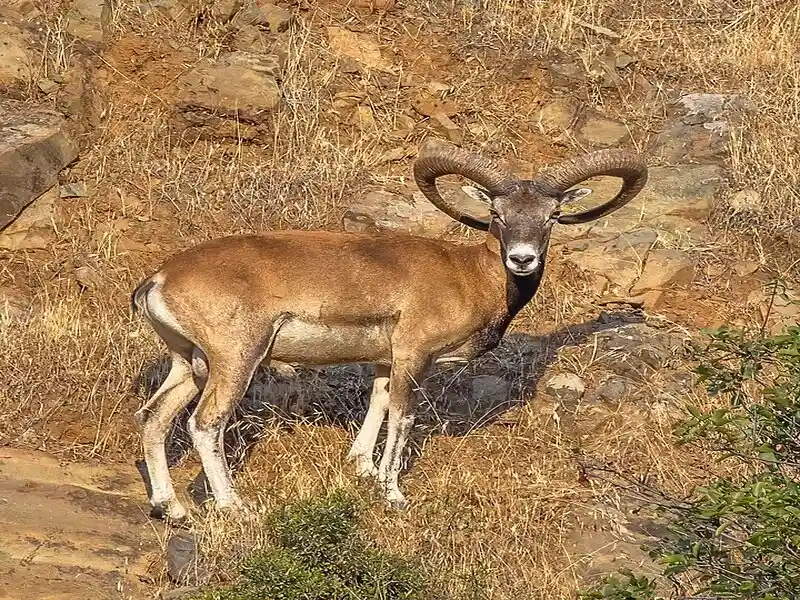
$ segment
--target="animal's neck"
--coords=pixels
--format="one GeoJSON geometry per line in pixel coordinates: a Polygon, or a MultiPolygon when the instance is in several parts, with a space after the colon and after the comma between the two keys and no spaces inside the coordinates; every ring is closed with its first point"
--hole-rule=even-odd
{"type": "Polygon", "coordinates": [[[502,293],[507,313],[507,326],[511,321],[533,297],[538,289],[543,276],[547,252],[547,248],[545,248],[540,260],[540,265],[534,273],[526,277],[518,277],[509,272],[504,266],[500,243],[494,236],[488,235],[484,244],[475,248],[481,252],[481,265],[486,277],[498,282],[503,282],[498,287],[498,292],[502,293]]]}
{"type": "Polygon", "coordinates": [[[526,277],[519,277],[512,274],[506,270],[506,304],[510,319],[512,319],[528,304],[536,293],[542,280],[546,255],[546,250],[541,259],[541,263],[534,273],[526,277]]]}

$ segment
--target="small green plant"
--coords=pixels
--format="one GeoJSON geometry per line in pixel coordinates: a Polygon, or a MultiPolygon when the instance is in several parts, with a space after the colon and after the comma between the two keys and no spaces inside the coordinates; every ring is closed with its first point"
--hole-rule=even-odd
{"type": "Polygon", "coordinates": [[[711,341],[697,352],[701,358],[695,372],[711,394],[728,398],[726,406],[704,411],[697,407],[688,407],[688,417],[676,427],[676,444],[700,444],[721,460],[733,461],[740,475],[737,479],[721,479],[695,490],[688,502],[676,499],[669,507],[668,532],[649,552],[663,567],[661,577],[651,580],[628,572],[606,578],[600,584],[579,595],[586,599],[660,600],[656,588],[672,589],[676,598],[771,600],[793,600],[800,596],[800,486],[797,482],[800,464],[800,327],[792,326],[776,336],[764,336],[762,331],[751,333],[725,328],[706,332],[711,341]]]}
{"type": "Polygon", "coordinates": [[[240,579],[230,587],[204,592],[197,600],[433,600],[443,597],[411,562],[372,548],[358,532],[359,515],[355,501],[342,491],[335,491],[329,496],[286,506],[270,515],[264,524],[272,534],[273,543],[253,553],[243,564],[240,579]]]}
{"type": "Polygon", "coordinates": [[[601,585],[592,590],[580,594],[580,598],[584,600],[656,600],[655,587],[656,583],[645,576],[639,576],[629,570],[620,570],[619,575],[612,575],[604,579],[601,585]]]}

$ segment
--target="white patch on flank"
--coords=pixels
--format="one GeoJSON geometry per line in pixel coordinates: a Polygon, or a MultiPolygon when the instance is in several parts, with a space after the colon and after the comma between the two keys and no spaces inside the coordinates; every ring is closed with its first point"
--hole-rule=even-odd
{"type": "Polygon", "coordinates": [[[147,308],[147,314],[149,318],[161,324],[168,329],[175,332],[188,339],[187,334],[175,318],[165,303],[161,290],[165,277],[162,273],[159,273],[151,279],[156,284],[147,294],[146,300],[147,308]]]}

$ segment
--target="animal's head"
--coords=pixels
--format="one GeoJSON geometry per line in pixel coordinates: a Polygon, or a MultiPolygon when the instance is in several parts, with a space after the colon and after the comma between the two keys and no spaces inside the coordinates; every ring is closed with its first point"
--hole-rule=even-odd
{"type": "Polygon", "coordinates": [[[541,267],[547,250],[552,226],[557,223],[566,224],[585,223],[609,214],[626,204],[640,192],[647,180],[647,166],[641,156],[624,150],[603,150],[586,154],[557,165],[539,174],[532,180],[520,180],[487,159],[438,140],[430,140],[423,144],[414,167],[416,184],[429,200],[446,214],[471,227],[488,232],[499,240],[504,264],[511,273],[517,276],[529,276],[541,267]],[[572,188],[588,178],[601,175],[620,177],[624,183],[615,197],[600,206],[578,213],[562,213],[563,207],[591,193],[590,188],[572,188]],[[470,215],[440,196],[435,179],[448,174],[462,175],[479,185],[462,187],[469,196],[486,203],[489,212],[484,216],[470,215]]]}

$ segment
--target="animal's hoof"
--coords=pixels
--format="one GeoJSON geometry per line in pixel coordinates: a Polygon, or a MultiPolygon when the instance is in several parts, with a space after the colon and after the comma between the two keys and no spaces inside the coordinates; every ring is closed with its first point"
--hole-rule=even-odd
{"type": "Polygon", "coordinates": [[[175,506],[164,502],[160,502],[155,504],[150,505],[149,517],[153,519],[165,521],[174,527],[181,528],[185,528],[188,522],[188,514],[182,505],[175,506]]]}
{"type": "Polygon", "coordinates": [[[167,514],[166,520],[169,524],[175,528],[182,529],[189,529],[189,522],[188,515],[185,514],[172,516],[173,515],[167,514]]]}
{"type": "Polygon", "coordinates": [[[150,505],[150,509],[149,514],[150,518],[157,520],[165,520],[167,515],[166,505],[162,503],[159,503],[154,505],[150,505]]]}
{"type": "Polygon", "coordinates": [[[389,506],[392,510],[403,511],[407,511],[410,505],[408,501],[404,499],[393,499],[389,501],[389,506]]]}
{"type": "Polygon", "coordinates": [[[365,479],[377,478],[378,474],[378,469],[373,465],[371,466],[365,466],[356,468],[356,473],[357,477],[365,479]]]}

